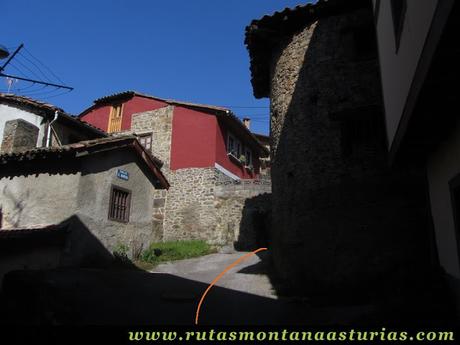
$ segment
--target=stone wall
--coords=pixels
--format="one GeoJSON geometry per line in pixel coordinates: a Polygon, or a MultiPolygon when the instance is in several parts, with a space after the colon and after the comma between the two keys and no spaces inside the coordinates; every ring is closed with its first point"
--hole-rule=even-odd
{"type": "Polygon", "coordinates": [[[165,215],[165,207],[166,199],[168,191],[166,190],[154,190],[153,199],[153,227],[154,241],[161,241],[163,238],[163,226],[165,215]]]}
{"type": "MultiPolygon", "coordinates": [[[[162,171],[170,183],[170,157],[172,129],[172,121],[174,106],[167,106],[162,108],[150,111],[134,114],[132,116],[130,133],[135,133],[139,135],[147,133],[152,133],[152,154],[163,162],[162,171]]],[[[153,206],[154,206],[152,218],[154,241],[159,241],[163,239],[164,235],[164,231],[165,207],[167,192],[166,190],[155,190],[153,196],[153,206]]]]}
{"type": "MultiPolygon", "coordinates": [[[[268,233],[268,220],[271,209],[271,185],[270,181],[264,180],[242,180],[238,181],[231,181],[217,182],[214,193],[217,222],[216,223],[216,231],[220,238],[222,244],[234,244],[235,248],[241,250],[253,250],[262,244],[263,233],[268,233]]],[[[217,170],[215,174],[221,174],[217,170]]]]}
{"type": "Polygon", "coordinates": [[[423,252],[427,233],[426,199],[423,193],[424,173],[416,168],[392,171],[388,168],[385,147],[380,84],[374,36],[364,34],[373,30],[372,13],[365,8],[348,13],[322,18],[292,36],[286,37],[272,54],[270,95],[271,101],[271,155],[273,190],[272,196],[273,206],[271,233],[273,246],[272,252],[278,274],[283,278],[290,293],[313,295],[317,294],[367,296],[377,290],[371,289],[382,284],[381,277],[401,278],[408,272],[417,272],[426,262],[423,252]]]}
{"type": "Polygon", "coordinates": [[[254,206],[248,207],[245,201],[263,193],[270,193],[270,180],[258,181],[251,180],[243,181],[236,181],[213,167],[180,169],[174,171],[170,171],[170,161],[173,107],[168,106],[156,110],[134,114],[132,118],[131,131],[137,134],[152,133],[152,153],[164,162],[162,170],[171,185],[168,191],[155,190],[153,196],[153,231],[155,240],[174,240],[201,239],[216,245],[223,245],[239,241],[245,236],[249,238],[250,228],[253,220],[244,220],[242,215],[246,206],[249,219],[256,212],[254,206]],[[240,224],[246,224],[243,231],[240,224]]]}
{"type": "Polygon", "coordinates": [[[252,217],[254,212],[268,211],[267,201],[249,204],[249,200],[261,194],[270,193],[271,187],[269,181],[247,180],[235,181],[214,168],[192,168],[188,169],[180,169],[169,173],[171,187],[167,193],[164,215],[164,240],[202,239],[212,244],[219,245],[233,244],[235,242],[241,243],[248,239],[247,246],[252,246],[256,237],[252,228],[253,222],[252,217]]]}
{"type": "Polygon", "coordinates": [[[39,128],[28,122],[24,120],[20,119],[6,121],[4,129],[0,152],[5,153],[10,153],[22,151],[36,147],[39,133],[39,128]]]}
{"type": "Polygon", "coordinates": [[[167,106],[162,108],[135,114],[132,115],[131,129],[135,134],[152,133],[152,151],[153,155],[161,160],[164,164],[162,169],[168,178],[170,162],[171,141],[172,131],[172,120],[174,108],[173,106],[167,106]]]}
{"type": "Polygon", "coordinates": [[[214,191],[215,177],[214,168],[191,168],[172,171],[167,175],[171,186],[168,191],[166,199],[164,226],[164,240],[202,239],[214,244],[218,240],[215,232],[214,191]]]}

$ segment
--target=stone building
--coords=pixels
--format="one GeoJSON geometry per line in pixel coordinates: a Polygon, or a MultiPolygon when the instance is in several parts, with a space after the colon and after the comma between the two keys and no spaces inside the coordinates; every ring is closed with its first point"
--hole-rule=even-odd
{"type": "Polygon", "coordinates": [[[457,48],[457,35],[459,23],[459,4],[453,0],[433,1],[420,1],[410,0],[398,2],[377,1],[373,0],[381,71],[388,147],[392,166],[399,167],[407,162],[418,163],[426,169],[428,184],[425,190],[430,200],[435,239],[433,243],[440,265],[445,272],[452,294],[456,297],[458,313],[460,309],[460,188],[460,162],[459,158],[460,142],[460,124],[455,111],[458,101],[458,80],[460,76],[459,60],[460,54],[457,48]]]}
{"type": "Polygon", "coordinates": [[[22,269],[24,265],[34,267],[31,256],[35,258],[36,263],[44,261],[53,266],[73,266],[102,264],[110,261],[112,252],[121,244],[129,245],[135,255],[155,239],[151,216],[154,206],[151,196],[155,190],[167,189],[169,185],[160,169],[162,163],[153,156],[133,136],[102,138],[55,147],[36,148],[19,152],[0,154],[0,220],[0,245],[4,245],[5,240],[16,245],[7,251],[2,251],[2,262],[10,268],[22,269]],[[66,228],[65,240],[62,246],[53,246],[51,241],[40,245],[39,241],[28,241],[29,237],[40,236],[42,231],[34,232],[36,228],[49,230],[66,228]],[[23,240],[11,241],[17,234],[23,240]],[[26,246],[27,241],[37,246],[26,246]]]}
{"type": "MultiPolygon", "coordinates": [[[[261,157],[260,160],[260,170],[261,178],[270,179],[270,155],[265,156],[267,157],[261,157]]],[[[266,148],[269,153],[270,150],[270,138],[269,136],[257,133],[254,133],[254,134],[261,144],[266,148]]]]}
{"type": "Polygon", "coordinates": [[[247,206],[245,200],[270,191],[270,180],[260,181],[260,157],[269,153],[248,128],[228,109],[215,106],[184,102],[160,98],[131,91],[127,91],[95,100],[93,105],[81,113],[79,118],[113,134],[134,133],[139,137],[140,142],[164,163],[163,171],[171,186],[168,191],[155,191],[153,196],[154,210],[152,215],[158,239],[165,240],[202,239],[214,244],[223,245],[240,240],[240,231],[247,237],[248,229],[253,224],[252,220],[241,221],[244,206],[246,206],[245,214],[250,218],[267,209],[265,204],[247,206]]]}
{"type": "Polygon", "coordinates": [[[0,93],[0,152],[13,152],[37,147],[56,146],[103,137],[107,135],[105,132],[65,113],[63,110],[53,105],[44,103],[27,97],[0,93]]]}
{"type": "Polygon", "coordinates": [[[250,56],[253,90],[256,98],[269,97],[271,110],[271,146],[272,205],[271,250],[277,273],[284,283],[282,288],[287,293],[311,296],[324,296],[326,301],[369,300],[406,289],[431,264],[429,215],[424,190],[426,183],[423,169],[411,165],[390,170],[388,164],[379,72],[372,7],[369,1],[321,0],[315,3],[284,10],[251,22],[246,31],[246,43],[250,56]]]}

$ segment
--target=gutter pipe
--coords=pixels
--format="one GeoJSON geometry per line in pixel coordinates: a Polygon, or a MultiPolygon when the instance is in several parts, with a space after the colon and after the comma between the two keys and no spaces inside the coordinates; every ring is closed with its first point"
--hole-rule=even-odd
{"type": "Polygon", "coordinates": [[[46,147],[50,147],[51,145],[51,127],[54,122],[58,119],[58,112],[56,109],[55,113],[54,118],[49,124],[48,127],[47,138],[47,142],[46,147]]]}

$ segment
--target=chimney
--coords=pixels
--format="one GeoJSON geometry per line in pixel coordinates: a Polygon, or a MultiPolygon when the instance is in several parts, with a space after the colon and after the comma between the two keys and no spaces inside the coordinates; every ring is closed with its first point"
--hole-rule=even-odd
{"type": "Polygon", "coordinates": [[[251,119],[247,117],[246,117],[244,118],[243,119],[243,123],[246,127],[249,131],[250,129],[250,127],[251,119]]]}
{"type": "Polygon", "coordinates": [[[37,146],[38,135],[39,133],[39,128],[28,122],[24,120],[20,119],[12,120],[6,122],[4,127],[3,136],[0,152],[3,153],[11,153],[18,152],[34,148],[37,146]]]}

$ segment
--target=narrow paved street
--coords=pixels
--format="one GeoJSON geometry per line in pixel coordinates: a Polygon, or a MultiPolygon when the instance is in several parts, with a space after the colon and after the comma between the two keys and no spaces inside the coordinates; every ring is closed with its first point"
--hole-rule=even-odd
{"type": "MultiPolygon", "coordinates": [[[[261,261],[261,257],[265,257],[264,253],[258,253],[261,256],[253,255],[241,262],[230,270],[217,282],[216,286],[268,298],[276,299],[276,296],[268,277],[265,273],[266,269],[266,263],[261,261]]],[[[175,276],[208,284],[212,282],[223,270],[245,254],[244,251],[230,254],[213,254],[198,258],[178,261],[159,265],[151,272],[156,273],[167,273],[175,276]]]]}
{"type": "MultiPolygon", "coordinates": [[[[10,300],[15,302],[8,309],[12,311],[8,322],[14,322],[13,313],[16,313],[19,321],[29,323],[123,325],[173,325],[177,324],[193,325],[199,300],[211,282],[227,267],[246,253],[239,252],[230,254],[213,254],[197,258],[159,265],[151,272],[136,270],[66,269],[61,269],[27,274],[18,280],[23,288],[30,292],[24,296],[14,285],[10,290],[10,300]]],[[[201,308],[199,324],[227,325],[324,324],[350,323],[362,320],[373,310],[366,307],[328,308],[313,308],[303,301],[290,299],[277,298],[266,274],[266,252],[249,258],[227,272],[209,292],[201,308]]]]}

